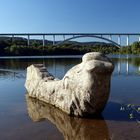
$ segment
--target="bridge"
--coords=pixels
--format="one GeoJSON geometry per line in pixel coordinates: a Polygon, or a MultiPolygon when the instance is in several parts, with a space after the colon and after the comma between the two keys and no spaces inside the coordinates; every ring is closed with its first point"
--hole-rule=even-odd
{"type": "Polygon", "coordinates": [[[81,38],[86,37],[90,37],[94,38],[101,39],[110,43],[111,43],[120,48],[122,46],[121,37],[126,37],[126,46],[129,46],[130,44],[130,37],[134,36],[137,37],[137,40],[134,41],[140,41],[140,33],[0,33],[0,36],[3,36],[12,37],[12,40],[14,40],[14,37],[19,36],[23,36],[27,37],[27,43],[29,47],[30,43],[30,37],[33,36],[40,36],[42,39],[42,44],[43,46],[47,45],[45,43],[45,39],[46,41],[47,37],[52,37],[53,45],[57,45],[56,43],[56,39],[58,36],[62,38],[63,42],[62,40],[60,43],[57,44],[62,44],[73,39],[81,38]],[[114,35],[116,38],[117,36],[117,40],[113,40],[114,35]]]}

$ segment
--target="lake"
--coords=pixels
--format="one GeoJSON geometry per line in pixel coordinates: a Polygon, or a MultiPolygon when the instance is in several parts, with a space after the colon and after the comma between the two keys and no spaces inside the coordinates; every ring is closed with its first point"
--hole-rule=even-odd
{"type": "Polygon", "coordinates": [[[81,62],[81,56],[73,56],[67,57],[63,56],[39,57],[17,57],[9,58],[11,57],[0,58],[0,140],[61,140],[65,139],[70,140],[125,140],[123,139],[132,140],[140,140],[140,56],[113,55],[115,56],[110,56],[115,65],[115,69],[112,76],[111,85],[110,97],[108,102],[102,114],[102,117],[97,119],[87,119],[71,117],[54,107],[37,100],[28,97],[24,86],[26,75],[26,70],[27,66],[37,63],[43,63],[47,67],[48,71],[57,77],[62,78],[67,71],[73,66],[81,62]]]}

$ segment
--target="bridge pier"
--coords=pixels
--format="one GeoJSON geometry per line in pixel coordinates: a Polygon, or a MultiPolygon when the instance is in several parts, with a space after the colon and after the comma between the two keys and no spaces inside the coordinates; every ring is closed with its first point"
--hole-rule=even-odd
{"type": "Polygon", "coordinates": [[[12,35],[12,44],[14,41],[14,35],[12,35]]]}
{"type": "Polygon", "coordinates": [[[65,35],[63,35],[63,39],[65,42],[65,35]]]}
{"type": "Polygon", "coordinates": [[[109,35],[109,40],[112,40],[112,35],[109,35]]]}
{"type": "Polygon", "coordinates": [[[122,50],[121,43],[121,37],[122,36],[118,35],[118,43],[120,46],[120,50],[122,50]]]}
{"type": "Polygon", "coordinates": [[[55,45],[55,35],[53,35],[53,45],[55,45]]]}
{"type": "Polygon", "coordinates": [[[121,36],[119,34],[118,39],[118,44],[121,45],[121,36]]]}
{"type": "Polygon", "coordinates": [[[139,34],[138,40],[140,43],[140,36],[139,34]]]}
{"type": "Polygon", "coordinates": [[[129,35],[127,35],[127,46],[129,46],[129,35]]]}
{"type": "Polygon", "coordinates": [[[28,35],[28,42],[27,43],[29,47],[30,44],[30,35],[28,35]]]}
{"type": "Polygon", "coordinates": [[[43,35],[43,48],[45,45],[45,35],[43,35]]]}

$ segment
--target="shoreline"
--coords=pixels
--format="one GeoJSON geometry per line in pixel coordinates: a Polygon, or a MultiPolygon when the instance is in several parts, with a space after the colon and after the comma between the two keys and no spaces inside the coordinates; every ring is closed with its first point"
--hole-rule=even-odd
{"type": "MultiPolygon", "coordinates": [[[[53,58],[51,59],[56,58],[82,58],[83,55],[33,55],[31,56],[0,56],[0,59],[12,59],[10,58],[15,59],[28,59],[33,58],[31,59],[42,58],[53,58]]],[[[135,58],[140,57],[140,54],[104,54],[110,57],[115,58],[115,57],[118,58],[119,57],[124,58],[128,57],[129,58],[134,57],[132,58],[137,57],[135,58]]]]}

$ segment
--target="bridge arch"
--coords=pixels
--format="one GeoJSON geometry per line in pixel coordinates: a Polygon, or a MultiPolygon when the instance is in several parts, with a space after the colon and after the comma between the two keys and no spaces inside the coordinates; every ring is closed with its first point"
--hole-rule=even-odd
{"type": "Polygon", "coordinates": [[[121,47],[119,44],[114,41],[111,40],[104,37],[102,37],[94,35],[76,35],[76,36],[66,39],[63,41],[56,44],[54,45],[60,45],[65,43],[73,39],[81,38],[88,37],[96,38],[104,40],[109,42],[113,44],[119,48],[121,47]]]}

